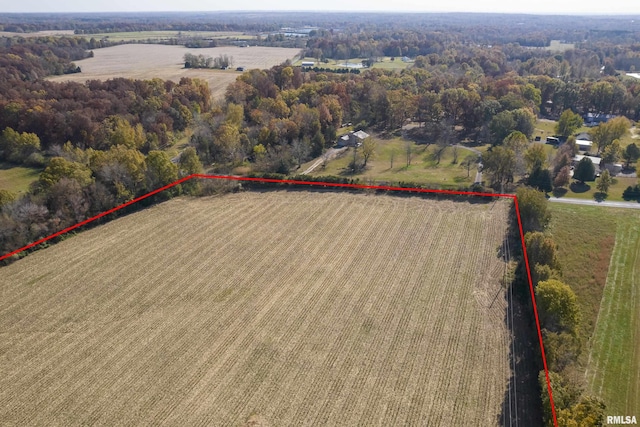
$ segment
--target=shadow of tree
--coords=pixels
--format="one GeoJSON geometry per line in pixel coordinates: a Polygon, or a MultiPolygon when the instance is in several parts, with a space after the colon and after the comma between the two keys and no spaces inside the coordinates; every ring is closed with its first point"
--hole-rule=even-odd
{"type": "Polygon", "coordinates": [[[568,191],[568,189],[563,187],[557,187],[555,188],[554,188],[552,193],[554,196],[554,197],[558,198],[562,197],[566,195],[568,191]]]}
{"type": "Polygon", "coordinates": [[[594,193],[594,199],[599,202],[607,200],[608,194],[603,192],[597,191],[599,192],[594,193]]]}
{"type": "Polygon", "coordinates": [[[583,193],[588,192],[591,188],[591,186],[585,183],[578,182],[574,182],[570,184],[570,188],[572,192],[577,193],[583,193]]]}

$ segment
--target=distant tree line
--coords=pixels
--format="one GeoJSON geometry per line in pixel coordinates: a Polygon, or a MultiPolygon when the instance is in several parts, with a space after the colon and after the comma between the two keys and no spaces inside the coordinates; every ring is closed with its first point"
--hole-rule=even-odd
{"type": "Polygon", "coordinates": [[[304,71],[325,72],[343,74],[347,73],[356,74],[360,74],[360,69],[354,68],[328,68],[320,67],[314,66],[316,67],[303,67],[304,71]]]}
{"type": "Polygon", "coordinates": [[[208,56],[201,55],[196,55],[189,53],[184,55],[185,68],[227,68],[233,65],[234,60],[232,56],[224,54],[220,55],[215,58],[208,56]]]}

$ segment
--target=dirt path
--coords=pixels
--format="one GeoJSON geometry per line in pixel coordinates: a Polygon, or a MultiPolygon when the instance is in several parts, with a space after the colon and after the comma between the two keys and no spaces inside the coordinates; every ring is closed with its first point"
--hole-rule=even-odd
{"type": "Polygon", "coordinates": [[[306,169],[302,174],[303,176],[310,173],[318,167],[325,161],[328,161],[333,159],[348,149],[348,147],[344,147],[340,148],[329,148],[325,154],[314,161],[311,166],[306,169]]]}

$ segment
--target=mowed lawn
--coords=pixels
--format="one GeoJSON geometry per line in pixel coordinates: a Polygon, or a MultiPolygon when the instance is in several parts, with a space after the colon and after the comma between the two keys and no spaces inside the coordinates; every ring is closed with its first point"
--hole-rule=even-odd
{"type": "Polygon", "coordinates": [[[599,207],[552,204],[551,209],[553,217],[551,231],[558,246],[564,279],[574,290],[578,297],[584,321],[582,334],[587,346],[582,362],[586,369],[586,377],[592,392],[604,398],[611,414],[636,414],[640,409],[640,352],[637,345],[640,340],[640,294],[638,290],[640,274],[640,212],[599,207]]]}
{"type": "Polygon", "coordinates": [[[0,425],[46,424],[51,425],[274,425],[497,425],[507,390],[510,340],[505,327],[506,303],[501,281],[505,266],[497,254],[507,228],[508,201],[479,204],[377,195],[300,191],[244,193],[201,199],[174,199],[80,234],[2,268],[0,282],[0,425]]]}
{"type": "Polygon", "coordinates": [[[640,214],[625,213],[618,218],[615,244],[595,332],[592,342],[587,375],[592,390],[605,398],[611,413],[638,414],[640,410],[640,237],[640,214]]]}
{"type": "Polygon", "coordinates": [[[94,57],[76,61],[75,64],[81,67],[81,73],[50,77],[51,81],[72,81],[85,82],[93,79],[104,80],[117,77],[137,79],[146,79],[159,78],[178,82],[182,77],[197,78],[207,81],[214,97],[218,98],[223,96],[228,85],[234,81],[241,73],[235,71],[236,67],[243,67],[247,70],[255,68],[262,69],[270,68],[298,55],[301,50],[292,48],[265,47],[253,46],[243,48],[230,46],[192,49],[181,46],[150,44],[127,44],[94,50],[94,57]],[[233,67],[229,70],[197,69],[184,69],[184,57],[186,53],[215,57],[226,55],[233,57],[233,67]]]}
{"type": "Polygon", "coordinates": [[[38,169],[23,167],[0,162],[0,189],[10,191],[13,193],[23,193],[27,192],[31,183],[37,181],[41,171],[38,169]]]}
{"type": "MultiPolygon", "coordinates": [[[[314,176],[330,175],[350,177],[366,181],[370,179],[392,183],[396,183],[401,181],[430,184],[436,184],[442,188],[457,188],[473,184],[477,170],[477,164],[473,164],[468,172],[461,164],[466,157],[470,157],[476,160],[479,156],[472,151],[462,148],[447,147],[439,160],[435,157],[436,145],[418,145],[410,141],[411,153],[411,158],[409,166],[407,160],[406,140],[400,137],[389,139],[374,138],[377,144],[375,156],[368,161],[366,169],[353,174],[348,166],[353,159],[353,148],[349,148],[342,156],[329,162],[326,168],[318,167],[310,174],[314,176]],[[454,150],[457,150],[457,162],[454,164],[454,150]],[[393,168],[391,163],[393,157],[393,168]]],[[[358,163],[363,161],[360,150],[357,155],[358,163]]],[[[486,151],[488,146],[476,147],[481,152],[486,151]]],[[[313,162],[302,166],[302,170],[313,162]]]]}

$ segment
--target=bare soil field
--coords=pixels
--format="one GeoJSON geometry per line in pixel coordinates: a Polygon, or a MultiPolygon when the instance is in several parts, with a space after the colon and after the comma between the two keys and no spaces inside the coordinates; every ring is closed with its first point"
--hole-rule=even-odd
{"type": "Polygon", "coordinates": [[[0,269],[0,421],[2,425],[269,425],[378,425],[481,426],[497,425],[509,379],[509,339],[505,324],[506,304],[501,282],[504,265],[497,252],[507,228],[508,201],[474,204],[377,195],[301,191],[293,192],[249,192],[202,199],[175,199],[82,233],[0,269]]]}
{"type": "Polygon", "coordinates": [[[35,37],[58,36],[74,36],[74,30],[45,30],[47,31],[27,32],[22,33],[12,32],[0,32],[0,36],[11,37],[19,37],[28,38],[35,37]]]}
{"type": "Polygon", "coordinates": [[[300,51],[299,49],[255,46],[245,47],[223,47],[192,49],[180,46],[145,44],[128,44],[94,50],[94,57],[74,62],[81,67],[82,73],[50,77],[51,81],[74,81],[83,82],[94,79],[103,80],[116,77],[139,79],[161,78],[167,80],[179,81],[181,77],[199,78],[208,82],[214,98],[223,96],[227,86],[241,73],[235,71],[235,67],[243,67],[247,70],[255,68],[264,69],[277,65],[289,59],[293,59],[300,51]],[[232,56],[234,60],[232,70],[184,69],[184,57],[185,53],[215,57],[222,55],[232,56]]]}

